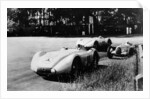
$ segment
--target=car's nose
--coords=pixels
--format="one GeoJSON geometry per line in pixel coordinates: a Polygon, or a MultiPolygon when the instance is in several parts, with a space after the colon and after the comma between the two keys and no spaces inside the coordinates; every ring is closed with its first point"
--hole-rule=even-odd
{"type": "Polygon", "coordinates": [[[37,71],[37,73],[51,73],[51,68],[38,68],[37,71]]]}
{"type": "Polygon", "coordinates": [[[56,74],[56,70],[51,68],[38,68],[36,73],[40,75],[47,75],[56,74]]]}

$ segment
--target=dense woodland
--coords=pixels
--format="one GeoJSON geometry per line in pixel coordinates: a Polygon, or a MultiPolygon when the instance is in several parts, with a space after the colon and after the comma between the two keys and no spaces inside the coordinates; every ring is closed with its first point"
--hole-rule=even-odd
{"type": "Polygon", "coordinates": [[[55,36],[87,36],[108,35],[116,35],[129,34],[128,32],[130,31],[130,34],[141,34],[143,33],[143,9],[141,8],[8,8],[7,11],[7,36],[50,36],[48,37],[55,36]]]}

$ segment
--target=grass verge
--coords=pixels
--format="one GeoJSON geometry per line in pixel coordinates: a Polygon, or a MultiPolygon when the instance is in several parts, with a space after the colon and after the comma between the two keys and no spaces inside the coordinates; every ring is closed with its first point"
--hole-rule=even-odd
{"type": "Polygon", "coordinates": [[[134,77],[135,67],[136,63],[135,56],[133,56],[129,58],[116,61],[115,61],[112,59],[109,60],[109,63],[107,62],[107,66],[102,66],[96,70],[94,70],[91,72],[87,72],[80,76],[74,82],[70,84],[67,84],[63,86],[64,88],[62,89],[69,91],[134,91],[134,77]],[[109,67],[108,65],[109,64],[109,67]]]}

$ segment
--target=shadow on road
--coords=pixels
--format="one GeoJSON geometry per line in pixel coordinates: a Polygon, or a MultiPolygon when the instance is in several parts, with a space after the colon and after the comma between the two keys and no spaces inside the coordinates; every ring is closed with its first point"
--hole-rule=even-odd
{"type": "Polygon", "coordinates": [[[116,60],[122,60],[127,59],[135,55],[134,53],[133,55],[123,56],[115,56],[111,59],[116,60]]]}
{"type": "Polygon", "coordinates": [[[127,57],[114,57],[111,59],[116,60],[123,60],[129,58],[127,57]]]}

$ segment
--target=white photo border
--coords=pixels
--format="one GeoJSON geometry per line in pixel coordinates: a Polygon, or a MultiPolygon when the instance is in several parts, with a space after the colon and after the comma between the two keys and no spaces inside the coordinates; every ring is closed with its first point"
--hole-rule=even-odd
{"type": "Polygon", "coordinates": [[[92,1],[92,0],[80,0],[75,1],[73,0],[64,0],[40,1],[36,0],[30,1],[18,1],[20,0],[14,1],[11,0],[7,1],[3,1],[5,0],[1,1],[1,14],[0,12],[1,18],[1,45],[1,63],[0,72],[1,84],[0,88],[1,92],[0,97],[3,98],[67,98],[91,98],[89,99],[98,98],[146,98],[150,98],[149,91],[150,86],[149,85],[150,81],[149,72],[150,68],[149,67],[149,59],[150,61],[149,54],[149,48],[150,50],[149,43],[149,27],[150,27],[148,22],[150,21],[149,18],[149,13],[148,9],[143,8],[143,42],[144,46],[143,69],[143,74],[144,78],[143,83],[143,91],[7,91],[7,30],[7,8],[137,8],[141,8],[141,4],[138,2],[134,0],[128,1],[130,0],[125,1],[113,0],[103,0],[99,1],[97,0],[92,1]]]}

